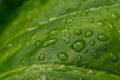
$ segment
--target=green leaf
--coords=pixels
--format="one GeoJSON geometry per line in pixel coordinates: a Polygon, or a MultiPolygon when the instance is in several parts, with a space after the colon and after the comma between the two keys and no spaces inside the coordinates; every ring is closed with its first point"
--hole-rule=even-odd
{"type": "Polygon", "coordinates": [[[0,80],[57,80],[120,80],[120,53],[119,48],[120,44],[120,22],[120,5],[119,0],[115,1],[111,0],[92,0],[92,2],[89,0],[75,0],[74,2],[71,0],[47,0],[43,1],[39,0],[33,1],[35,0],[30,0],[25,3],[19,10],[20,11],[18,16],[4,31],[1,37],[0,41],[1,45],[0,50],[0,80]]]}

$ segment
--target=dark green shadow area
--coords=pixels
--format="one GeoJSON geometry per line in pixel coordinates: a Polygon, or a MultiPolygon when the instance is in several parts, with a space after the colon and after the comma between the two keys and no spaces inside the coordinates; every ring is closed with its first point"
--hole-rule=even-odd
{"type": "Polygon", "coordinates": [[[1,7],[0,10],[0,36],[4,30],[13,20],[17,18],[18,13],[20,5],[21,7],[22,5],[25,1],[28,1],[26,0],[2,0],[0,4],[1,4],[0,7],[1,7]]]}

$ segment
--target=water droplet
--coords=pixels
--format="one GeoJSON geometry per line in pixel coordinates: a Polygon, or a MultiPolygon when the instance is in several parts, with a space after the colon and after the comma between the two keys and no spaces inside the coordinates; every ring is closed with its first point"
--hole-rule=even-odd
{"type": "Polygon", "coordinates": [[[98,40],[102,41],[106,41],[110,38],[106,35],[104,34],[100,34],[97,36],[98,40]]]}
{"type": "Polygon", "coordinates": [[[63,34],[68,32],[69,30],[70,29],[65,29],[60,32],[63,33],[63,34]]]}
{"type": "Polygon", "coordinates": [[[82,56],[80,55],[77,56],[77,61],[78,63],[82,61],[82,56]]]}
{"type": "Polygon", "coordinates": [[[69,39],[68,35],[67,35],[63,37],[64,43],[66,44],[70,43],[70,37],[69,39]]]}
{"type": "Polygon", "coordinates": [[[84,52],[84,54],[88,52],[88,49],[85,49],[84,52]]]}
{"type": "Polygon", "coordinates": [[[93,40],[91,40],[90,43],[91,46],[94,46],[95,45],[95,41],[93,40]]]}
{"type": "Polygon", "coordinates": [[[30,76],[26,76],[22,79],[25,80],[30,80],[30,76]]]}
{"type": "Polygon", "coordinates": [[[104,27],[105,25],[102,21],[98,21],[100,22],[97,22],[97,25],[101,27],[104,27]]]}
{"type": "Polygon", "coordinates": [[[69,70],[69,67],[66,65],[60,65],[57,70],[61,71],[65,71],[69,70]]]}
{"type": "Polygon", "coordinates": [[[42,52],[39,56],[39,60],[41,61],[45,59],[45,54],[43,53],[42,52]]]}
{"type": "Polygon", "coordinates": [[[116,54],[110,53],[109,57],[111,61],[117,61],[118,59],[119,58],[115,55],[116,54]]]}
{"type": "Polygon", "coordinates": [[[81,16],[86,16],[87,14],[87,12],[83,12],[82,14],[81,12],[81,16]]]}
{"type": "Polygon", "coordinates": [[[39,41],[38,39],[35,43],[35,46],[39,46],[41,43],[40,39],[39,41]]]}
{"type": "Polygon", "coordinates": [[[93,23],[94,22],[94,18],[90,18],[88,21],[89,23],[93,23]]]}
{"type": "Polygon", "coordinates": [[[21,62],[21,65],[24,65],[25,63],[25,61],[23,59],[21,62]]]}
{"type": "Polygon", "coordinates": [[[65,61],[69,60],[68,59],[68,56],[66,52],[60,52],[57,56],[60,60],[65,61]]]}
{"type": "Polygon", "coordinates": [[[53,29],[55,30],[50,30],[52,31],[48,32],[48,35],[54,35],[58,33],[60,31],[57,29],[53,29]]]}
{"type": "Polygon", "coordinates": [[[46,41],[43,46],[44,48],[52,45],[56,44],[57,40],[58,39],[53,39],[46,41]]]}
{"type": "Polygon", "coordinates": [[[84,49],[84,48],[86,44],[87,43],[83,40],[79,40],[75,41],[72,45],[71,48],[77,52],[79,52],[84,49]]]}
{"type": "Polygon", "coordinates": [[[71,19],[66,20],[66,24],[73,22],[73,19],[69,18],[71,19]]]}
{"type": "Polygon", "coordinates": [[[93,31],[89,30],[91,31],[87,31],[85,34],[85,37],[91,37],[93,35],[93,31]]]}
{"type": "Polygon", "coordinates": [[[76,35],[78,35],[82,34],[82,30],[80,29],[76,29],[72,32],[76,35]]]}
{"type": "Polygon", "coordinates": [[[119,20],[119,16],[116,14],[112,14],[113,19],[117,20],[118,18],[119,20]]]}
{"type": "Polygon", "coordinates": [[[99,50],[101,50],[99,45],[97,48],[96,46],[93,56],[94,54],[94,58],[99,58],[100,56],[101,51],[99,50]]]}

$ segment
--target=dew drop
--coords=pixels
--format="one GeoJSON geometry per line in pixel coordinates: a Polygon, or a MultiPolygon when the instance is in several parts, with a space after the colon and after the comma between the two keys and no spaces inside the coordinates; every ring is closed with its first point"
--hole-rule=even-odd
{"type": "Polygon", "coordinates": [[[64,23],[68,24],[74,21],[72,20],[74,19],[69,18],[71,19],[66,20],[66,22],[64,23]]]}
{"type": "Polygon", "coordinates": [[[41,61],[45,59],[45,54],[41,53],[39,56],[39,60],[41,61]]]}
{"type": "Polygon", "coordinates": [[[101,27],[104,27],[105,25],[102,21],[98,21],[100,22],[97,22],[97,25],[101,27]]]}
{"type": "Polygon", "coordinates": [[[55,30],[50,30],[52,31],[48,32],[48,35],[54,35],[58,33],[60,31],[57,29],[53,29],[55,30]]]}
{"type": "Polygon", "coordinates": [[[74,51],[79,52],[84,49],[84,48],[86,44],[86,42],[85,41],[80,39],[81,40],[76,40],[72,45],[71,47],[74,51]]]}
{"type": "Polygon", "coordinates": [[[82,34],[82,30],[80,29],[76,29],[72,32],[76,35],[81,35],[82,34]]]}
{"type": "Polygon", "coordinates": [[[87,14],[87,12],[83,12],[82,14],[81,12],[81,16],[86,16],[87,14]]]}
{"type": "Polygon", "coordinates": [[[21,65],[24,65],[25,63],[25,61],[23,59],[21,62],[21,65]]]}
{"type": "Polygon", "coordinates": [[[77,56],[77,61],[78,63],[82,61],[82,56],[80,55],[77,56]]]}
{"type": "Polygon", "coordinates": [[[119,58],[115,55],[116,54],[110,53],[109,57],[111,61],[117,61],[118,59],[119,58]]]}
{"type": "Polygon", "coordinates": [[[93,40],[91,40],[90,43],[91,46],[94,46],[95,45],[95,41],[93,40]]]}
{"type": "Polygon", "coordinates": [[[61,52],[56,56],[62,61],[67,61],[68,60],[68,56],[66,52],[61,52]]]}
{"type": "Polygon", "coordinates": [[[69,30],[70,29],[65,29],[60,32],[63,33],[63,34],[68,32],[69,30]]]}
{"type": "Polygon", "coordinates": [[[118,18],[119,20],[119,16],[116,14],[112,14],[113,19],[117,20],[118,18]]]}
{"type": "Polygon", "coordinates": [[[63,39],[65,44],[69,44],[70,43],[70,39],[68,35],[64,36],[63,39]]]}
{"type": "Polygon", "coordinates": [[[94,22],[94,18],[90,18],[88,21],[89,23],[93,23],[94,22]]]}
{"type": "Polygon", "coordinates": [[[68,69],[70,68],[66,65],[60,65],[57,70],[62,71],[70,70],[68,69]]]}
{"type": "Polygon", "coordinates": [[[88,49],[85,49],[84,52],[84,54],[88,52],[88,49]]]}
{"type": "Polygon", "coordinates": [[[39,41],[38,39],[35,43],[35,46],[39,46],[41,43],[40,39],[39,41]]]}
{"type": "Polygon", "coordinates": [[[46,41],[43,46],[44,48],[52,45],[56,44],[57,40],[58,39],[53,39],[46,41]]]}
{"type": "Polygon", "coordinates": [[[100,34],[97,36],[98,40],[102,41],[106,41],[110,38],[106,35],[104,34],[100,34]]]}
{"type": "Polygon", "coordinates": [[[93,55],[94,55],[94,58],[99,58],[100,56],[100,47],[98,47],[100,46],[96,47],[93,55]]]}
{"type": "Polygon", "coordinates": [[[28,76],[26,76],[22,79],[25,80],[30,80],[30,77],[28,76]]]}
{"type": "Polygon", "coordinates": [[[85,37],[91,37],[93,35],[93,31],[89,30],[91,31],[87,31],[85,34],[85,37]]]}

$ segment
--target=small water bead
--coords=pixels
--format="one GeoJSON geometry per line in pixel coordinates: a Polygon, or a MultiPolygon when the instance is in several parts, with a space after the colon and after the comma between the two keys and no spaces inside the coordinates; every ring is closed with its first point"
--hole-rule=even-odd
{"type": "Polygon", "coordinates": [[[98,24],[97,25],[101,27],[104,27],[105,25],[106,24],[101,21],[100,21],[96,23],[98,24]]]}
{"type": "Polygon", "coordinates": [[[68,32],[69,30],[70,29],[65,29],[60,32],[63,33],[63,34],[68,32]]]}
{"type": "Polygon", "coordinates": [[[110,53],[109,57],[111,61],[117,61],[118,59],[119,58],[115,55],[116,54],[110,53]]]}
{"type": "Polygon", "coordinates": [[[52,31],[48,32],[48,35],[54,35],[58,33],[60,31],[57,29],[53,29],[55,30],[50,30],[52,31]]]}
{"type": "Polygon", "coordinates": [[[71,17],[70,19],[66,20],[66,22],[64,23],[68,24],[74,21],[73,20],[71,17]]]}
{"type": "Polygon", "coordinates": [[[95,45],[95,41],[93,40],[91,40],[90,43],[91,46],[94,46],[95,45]]]}
{"type": "Polygon", "coordinates": [[[107,35],[103,34],[99,34],[97,37],[97,39],[101,41],[105,41],[109,40],[109,37],[107,35]]]}
{"type": "Polygon", "coordinates": [[[116,14],[112,14],[113,19],[117,20],[118,18],[119,20],[119,16],[116,14]]]}
{"type": "Polygon", "coordinates": [[[84,52],[84,54],[88,52],[88,49],[85,49],[84,52]]]}
{"type": "Polygon", "coordinates": [[[39,41],[38,39],[35,43],[35,46],[39,46],[41,43],[40,39],[39,41]]]}
{"type": "Polygon", "coordinates": [[[93,23],[94,22],[94,18],[90,18],[88,21],[89,23],[93,23]]]}
{"type": "Polygon", "coordinates": [[[52,45],[56,44],[57,40],[56,38],[54,39],[53,39],[46,41],[43,45],[44,48],[52,45]]]}
{"type": "Polygon", "coordinates": [[[85,16],[89,13],[86,12],[83,12],[82,11],[81,16],[85,16]]]}
{"type": "Polygon", "coordinates": [[[100,56],[100,47],[98,47],[100,46],[96,47],[93,55],[94,55],[94,58],[99,58],[100,56]]]}
{"type": "Polygon", "coordinates": [[[90,30],[85,33],[85,37],[91,37],[93,35],[93,31],[90,30]]]}
{"type": "Polygon", "coordinates": [[[82,56],[80,55],[77,56],[77,61],[78,63],[82,61],[82,56]]]}
{"type": "Polygon", "coordinates": [[[22,79],[25,80],[30,80],[30,76],[26,76],[22,79]]]}
{"type": "Polygon", "coordinates": [[[68,60],[68,56],[66,52],[61,52],[56,56],[62,61],[67,61],[68,60]]]}
{"type": "Polygon", "coordinates": [[[25,61],[23,59],[21,62],[21,65],[24,65],[25,63],[25,61]]]}
{"type": "Polygon", "coordinates": [[[72,45],[71,47],[74,51],[79,52],[84,49],[85,45],[86,47],[86,42],[84,40],[80,39],[81,40],[76,40],[72,45]]]}
{"type": "Polygon", "coordinates": [[[43,53],[42,52],[39,56],[39,60],[42,61],[45,59],[45,54],[43,53]]]}
{"type": "Polygon", "coordinates": [[[70,39],[68,35],[64,36],[63,39],[65,44],[69,44],[70,43],[70,39]]]}
{"type": "Polygon", "coordinates": [[[78,28],[76,29],[72,32],[76,35],[81,35],[82,34],[82,30],[78,28]]]}

